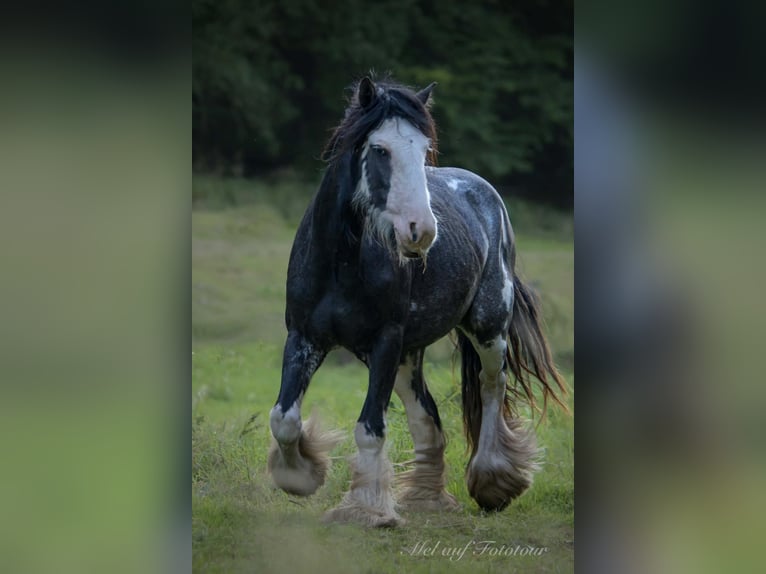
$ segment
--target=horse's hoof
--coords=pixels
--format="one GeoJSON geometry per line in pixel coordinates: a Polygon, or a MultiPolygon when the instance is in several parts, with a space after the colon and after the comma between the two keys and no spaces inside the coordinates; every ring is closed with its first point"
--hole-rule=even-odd
{"type": "Polygon", "coordinates": [[[380,510],[359,505],[347,505],[341,504],[341,505],[326,512],[321,520],[325,523],[353,523],[372,528],[392,528],[402,526],[407,522],[395,512],[384,512],[380,510]]]}
{"type": "Polygon", "coordinates": [[[467,485],[469,493],[479,507],[486,511],[502,511],[510,504],[512,500],[518,497],[531,486],[532,482],[531,476],[520,472],[512,465],[503,460],[504,463],[484,466],[473,464],[469,464],[467,476],[467,485]]]}
{"type": "Polygon", "coordinates": [[[444,490],[437,492],[429,490],[414,488],[406,488],[397,497],[400,506],[408,511],[421,512],[453,512],[461,510],[462,507],[453,495],[444,490]]]}
{"type": "MultiPolygon", "coordinates": [[[[313,494],[323,485],[325,478],[325,472],[316,472],[315,468],[308,465],[304,468],[295,469],[284,465],[283,461],[279,460],[277,454],[269,457],[269,463],[271,475],[275,485],[288,494],[307,497],[313,494]]],[[[278,453],[278,450],[271,451],[278,453]]]]}
{"type": "Polygon", "coordinates": [[[495,451],[479,450],[468,464],[466,475],[466,481],[469,494],[484,511],[501,511],[528,489],[532,484],[534,475],[540,468],[540,451],[536,445],[535,436],[522,420],[505,415],[505,419],[500,421],[496,428],[495,443],[495,451]]]}
{"type": "Polygon", "coordinates": [[[323,485],[331,462],[329,455],[330,450],[342,440],[342,433],[335,431],[324,431],[320,429],[317,417],[313,413],[305,424],[296,445],[287,448],[297,449],[290,458],[286,458],[280,445],[274,439],[268,457],[268,469],[275,484],[287,493],[302,496],[308,496],[312,494],[323,485]]]}

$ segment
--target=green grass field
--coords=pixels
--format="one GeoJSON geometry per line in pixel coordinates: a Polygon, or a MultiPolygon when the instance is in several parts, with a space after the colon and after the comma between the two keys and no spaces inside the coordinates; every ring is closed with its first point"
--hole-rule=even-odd
{"type": "MultiPolygon", "coordinates": [[[[273,487],[265,469],[270,436],[267,416],[279,391],[284,328],[284,297],[287,262],[294,232],[313,186],[287,179],[255,182],[196,177],[194,183],[192,294],[193,315],[192,400],[193,569],[200,572],[496,572],[570,572],[573,568],[573,454],[573,417],[552,409],[538,429],[538,441],[545,449],[545,463],[532,488],[502,513],[483,514],[468,495],[462,474],[467,460],[460,413],[459,359],[446,339],[428,349],[425,374],[438,405],[447,436],[448,488],[464,506],[460,512],[437,514],[402,513],[407,522],[401,529],[368,530],[352,525],[324,525],[319,521],[324,511],[337,504],[351,479],[346,459],[354,453],[353,428],[366,394],[366,368],[344,351],[333,351],[315,376],[303,404],[304,418],[315,408],[325,427],[346,430],[346,440],[333,451],[334,462],[325,485],[311,498],[292,497],[273,487]]],[[[573,253],[571,217],[513,201],[508,208],[516,231],[521,275],[541,291],[550,342],[567,381],[573,389],[573,253]]],[[[388,452],[395,465],[413,457],[402,404],[394,397],[388,416],[388,452]]]]}

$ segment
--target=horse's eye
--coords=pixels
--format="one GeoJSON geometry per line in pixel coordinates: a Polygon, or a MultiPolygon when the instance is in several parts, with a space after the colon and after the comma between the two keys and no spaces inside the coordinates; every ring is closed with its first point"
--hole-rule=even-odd
{"type": "Polygon", "coordinates": [[[384,148],[380,146],[374,146],[373,149],[378,155],[382,157],[386,157],[388,155],[388,151],[384,148]]]}

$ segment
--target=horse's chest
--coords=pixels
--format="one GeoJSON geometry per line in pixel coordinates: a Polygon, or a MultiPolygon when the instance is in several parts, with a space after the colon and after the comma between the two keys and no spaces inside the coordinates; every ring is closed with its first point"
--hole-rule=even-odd
{"type": "Polygon", "coordinates": [[[333,337],[337,343],[350,349],[360,349],[368,347],[374,342],[377,333],[383,325],[380,314],[369,303],[362,300],[357,296],[351,296],[337,291],[327,296],[327,303],[331,311],[331,326],[333,337]]]}
{"type": "Polygon", "coordinates": [[[332,328],[338,343],[350,348],[362,348],[368,346],[374,342],[381,327],[390,322],[401,322],[406,311],[406,285],[395,273],[386,273],[379,265],[377,269],[339,268],[336,283],[327,295],[332,312],[332,328]]]}

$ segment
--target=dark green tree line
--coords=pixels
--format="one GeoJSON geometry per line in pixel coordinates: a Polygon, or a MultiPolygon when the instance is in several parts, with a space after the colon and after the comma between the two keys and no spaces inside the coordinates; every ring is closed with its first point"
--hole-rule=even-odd
{"type": "MultiPolygon", "coordinates": [[[[439,127],[441,163],[469,168],[496,182],[512,182],[521,177],[545,174],[571,182],[572,160],[572,0],[532,0],[521,4],[498,1],[470,2],[419,0],[337,0],[329,3],[318,0],[193,0],[193,91],[194,167],[202,171],[242,170],[249,176],[289,166],[315,176],[319,165],[317,158],[330,128],[340,119],[348,93],[342,89],[372,70],[391,73],[396,80],[419,88],[437,80],[433,111],[439,127]]],[[[571,196],[571,185],[554,193],[571,196]]]]}

